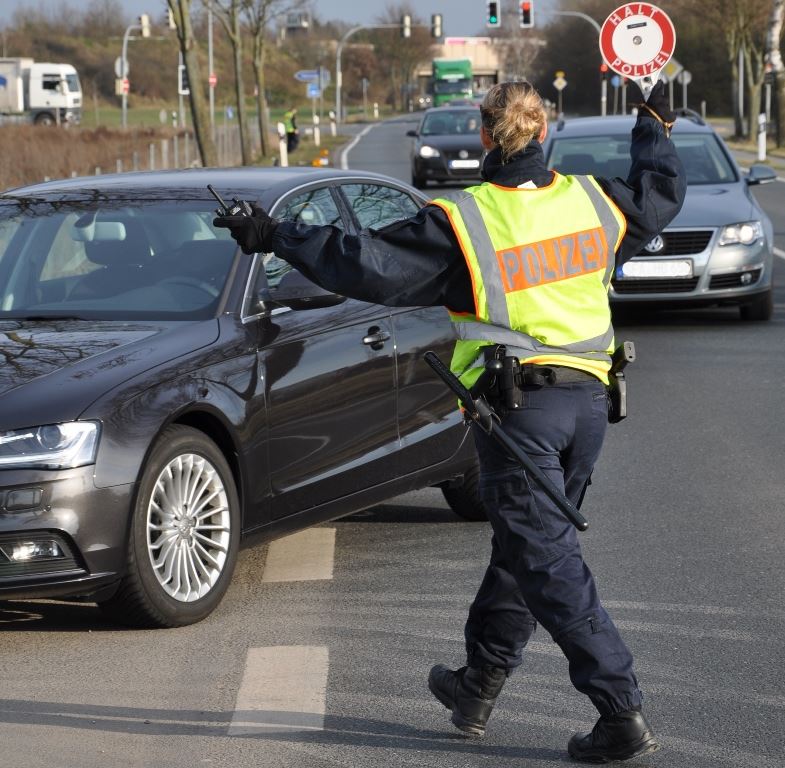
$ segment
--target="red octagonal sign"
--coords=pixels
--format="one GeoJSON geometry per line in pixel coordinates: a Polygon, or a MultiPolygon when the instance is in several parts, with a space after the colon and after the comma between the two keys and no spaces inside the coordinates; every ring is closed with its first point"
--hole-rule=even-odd
{"type": "Polygon", "coordinates": [[[611,69],[618,74],[628,78],[642,78],[650,76],[659,71],[666,65],[674,53],[676,37],[673,23],[667,14],[656,6],[649,3],[633,2],[621,6],[611,13],[602,25],[599,41],[601,53],[611,69]]]}

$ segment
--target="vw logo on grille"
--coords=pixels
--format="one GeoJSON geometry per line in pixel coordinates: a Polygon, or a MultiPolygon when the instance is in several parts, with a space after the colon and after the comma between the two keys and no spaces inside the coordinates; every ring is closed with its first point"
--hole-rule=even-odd
{"type": "Polygon", "coordinates": [[[466,159],[470,156],[469,155],[468,151],[464,150],[460,150],[458,154],[460,159],[466,159]]]}
{"type": "Polygon", "coordinates": [[[645,251],[652,254],[658,253],[662,251],[665,247],[665,242],[662,236],[656,235],[645,247],[645,251]]]}

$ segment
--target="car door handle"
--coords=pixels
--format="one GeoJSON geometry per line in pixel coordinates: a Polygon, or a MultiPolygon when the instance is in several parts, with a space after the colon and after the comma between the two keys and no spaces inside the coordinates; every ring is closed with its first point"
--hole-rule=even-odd
{"type": "Polygon", "coordinates": [[[390,333],[375,326],[368,329],[368,335],[364,336],[362,340],[362,344],[369,346],[375,350],[383,349],[384,342],[390,339],[390,333]]]}

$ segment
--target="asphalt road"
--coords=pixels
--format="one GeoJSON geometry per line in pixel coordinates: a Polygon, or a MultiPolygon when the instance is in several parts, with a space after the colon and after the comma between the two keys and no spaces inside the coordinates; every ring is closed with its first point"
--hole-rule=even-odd
{"type": "MultiPolygon", "coordinates": [[[[200,625],[171,631],[130,631],[106,623],[92,605],[27,602],[0,603],[0,765],[18,768],[100,768],[228,766],[277,768],[481,766],[530,768],[567,763],[564,747],[572,732],[592,726],[595,711],[569,684],[565,660],[545,632],[537,632],[523,667],[507,684],[483,741],[465,740],[448,724],[447,713],[426,691],[425,676],[433,663],[461,664],[464,614],[483,573],[489,549],[488,526],[458,521],[447,509],[438,491],[414,493],[286,541],[242,552],[232,587],[217,612],[200,625]]],[[[584,508],[592,526],[581,538],[604,600],[634,652],[648,713],[665,749],[639,763],[660,768],[781,768],[785,763],[785,498],[782,421],[785,401],[785,183],[776,182],[756,193],[776,223],[776,317],[768,324],[744,324],[733,309],[639,315],[618,329],[618,336],[635,341],[639,360],[629,369],[632,417],[611,429],[584,508]]],[[[370,129],[348,154],[349,164],[409,179],[405,120],[370,129]]]]}

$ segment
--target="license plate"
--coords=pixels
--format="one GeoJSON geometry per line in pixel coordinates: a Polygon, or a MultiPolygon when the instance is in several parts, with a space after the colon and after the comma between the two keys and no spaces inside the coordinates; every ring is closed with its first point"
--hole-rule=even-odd
{"type": "Polygon", "coordinates": [[[691,260],[660,260],[654,261],[632,260],[627,262],[617,269],[617,278],[625,279],[646,278],[689,278],[693,276],[693,264],[691,260]]]}
{"type": "Polygon", "coordinates": [[[477,159],[468,159],[464,160],[452,160],[449,164],[451,169],[474,169],[479,168],[481,162],[477,159]]]}

